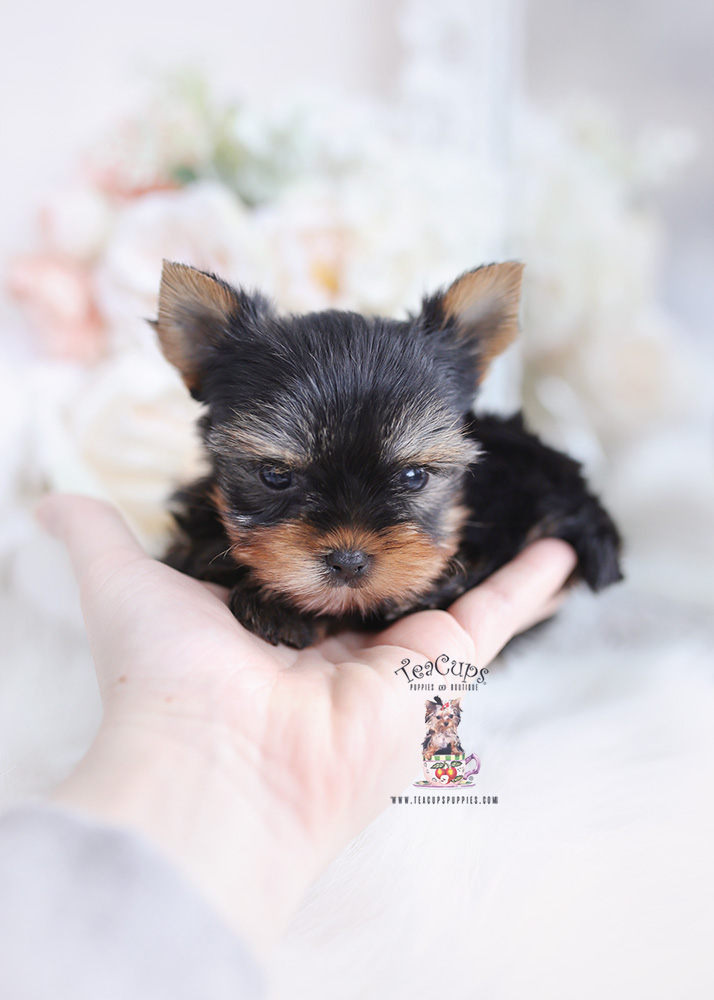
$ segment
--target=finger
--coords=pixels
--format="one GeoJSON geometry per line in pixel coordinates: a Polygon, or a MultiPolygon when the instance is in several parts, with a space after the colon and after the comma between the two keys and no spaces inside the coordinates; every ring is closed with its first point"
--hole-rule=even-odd
{"type": "Polygon", "coordinates": [[[547,620],[554,616],[567,600],[568,596],[567,591],[561,591],[557,596],[546,603],[543,608],[529,619],[523,623],[519,629],[519,633],[525,632],[530,628],[547,620]]]}
{"type": "Polygon", "coordinates": [[[444,654],[458,660],[471,661],[475,654],[473,639],[466,631],[456,617],[443,610],[425,610],[404,617],[380,633],[370,639],[370,644],[378,647],[385,655],[385,669],[389,672],[390,665],[394,660],[394,668],[399,668],[402,657],[416,654],[424,660],[432,661],[444,654]]]}
{"type": "Polygon", "coordinates": [[[114,562],[119,565],[141,558],[148,558],[117,509],[107,503],[86,497],[64,494],[55,494],[44,499],[35,510],[35,514],[40,523],[53,535],[62,541],[67,547],[76,577],[81,584],[92,566],[100,562],[105,565],[114,562]]]}
{"type": "Polygon", "coordinates": [[[360,655],[369,644],[371,637],[368,633],[352,631],[341,631],[336,635],[331,635],[321,640],[314,648],[328,661],[335,664],[344,662],[352,657],[360,655]]]}
{"type": "Polygon", "coordinates": [[[204,581],[201,581],[201,586],[216,597],[227,606],[230,594],[230,589],[224,586],[204,581]]]}
{"type": "Polygon", "coordinates": [[[576,565],[577,557],[573,549],[560,539],[544,539],[533,544],[477,587],[460,598],[449,608],[449,612],[475,641],[479,662],[488,662],[496,656],[506,642],[543,612],[548,604],[560,591],[576,565]]]}

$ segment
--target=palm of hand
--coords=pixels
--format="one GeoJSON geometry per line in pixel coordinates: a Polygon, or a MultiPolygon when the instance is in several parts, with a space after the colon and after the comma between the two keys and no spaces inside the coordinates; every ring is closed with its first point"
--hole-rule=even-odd
{"type": "Polygon", "coordinates": [[[390,792],[397,793],[418,767],[424,720],[421,701],[410,696],[405,679],[396,675],[404,657],[414,662],[447,649],[472,654],[472,645],[454,618],[443,612],[424,612],[378,636],[348,633],[301,651],[269,645],[241,627],[227,608],[222,589],[192,579],[149,558],[136,547],[123,545],[105,553],[95,568],[88,620],[107,717],[119,724],[126,718],[219,758],[240,782],[260,782],[283,807],[289,804],[308,834],[330,817],[338,828],[349,810],[350,824],[365,822],[390,792]],[[407,645],[417,637],[422,652],[407,645]]]}
{"type": "Polygon", "coordinates": [[[174,863],[235,930],[259,950],[267,950],[283,930],[313,879],[351,838],[387,804],[417,770],[423,727],[423,694],[414,694],[399,671],[403,660],[432,659],[442,652],[484,667],[516,632],[551,613],[560,601],[555,596],[575,565],[575,552],[555,539],[536,543],[478,587],[458,599],[447,612],[427,611],[405,617],[377,636],[346,634],[300,652],[268,645],[243,629],[225,606],[224,594],[149,559],[113,507],[84,498],[60,496],[47,499],[37,511],[40,521],[66,544],[79,583],[86,626],[106,713],[92,747],[53,796],[57,803],[147,836],[174,863]]]}
{"type": "Polygon", "coordinates": [[[113,507],[81,498],[61,498],[45,508],[43,519],[67,544],[80,585],[85,618],[109,725],[137,727],[200,753],[245,791],[260,795],[298,821],[305,832],[333,830],[336,844],[364,825],[417,770],[423,727],[423,703],[414,697],[399,670],[403,659],[418,661],[444,653],[485,666],[513,634],[552,611],[554,598],[576,560],[571,548],[556,540],[540,541],[477,588],[460,598],[448,611],[425,611],[405,617],[377,636],[347,633],[301,651],[271,646],[243,629],[229,611],[221,589],[193,580],[148,557],[113,507]]]}

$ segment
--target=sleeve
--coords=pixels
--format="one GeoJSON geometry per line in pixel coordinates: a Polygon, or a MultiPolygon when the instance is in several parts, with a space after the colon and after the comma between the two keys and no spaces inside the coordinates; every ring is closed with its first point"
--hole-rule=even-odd
{"type": "Polygon", "coordinates": [[[0,996],[5,1000],[181,1000],[255,1000],[264,994],[261,972],[245,946],[172,864],[154,846],[133,832],[101,824],[67,810],[49,805],[20,807],[0,817],[0,996]]]}

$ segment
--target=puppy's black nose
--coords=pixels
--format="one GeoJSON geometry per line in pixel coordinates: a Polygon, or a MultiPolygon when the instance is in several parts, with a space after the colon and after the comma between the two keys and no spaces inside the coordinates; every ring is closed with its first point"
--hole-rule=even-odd
{"type": "Polygon", "coordinates": [[[335,581],[349,582],[357,579],[365,573],[370,560],[369,555],[361,550],[333,550],[324,557],[335,581]]]}

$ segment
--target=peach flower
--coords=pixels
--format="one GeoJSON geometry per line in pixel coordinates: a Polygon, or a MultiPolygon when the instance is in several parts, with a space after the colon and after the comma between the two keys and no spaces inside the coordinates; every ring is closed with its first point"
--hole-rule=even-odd
{"type": "Polygon", "coordinates": [[[91,269],[75,261],[55,255],[48,254],[17,258],[11,266],[8,282],[10,294],[26,308],[33,325],[37,330],[43,350],[51,357],[88,363],[97,360],[104,351],[104,323],[94,300],[91,269]]]}

